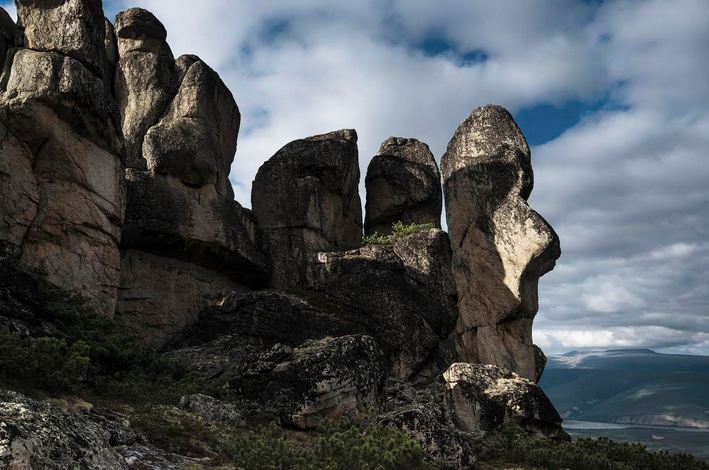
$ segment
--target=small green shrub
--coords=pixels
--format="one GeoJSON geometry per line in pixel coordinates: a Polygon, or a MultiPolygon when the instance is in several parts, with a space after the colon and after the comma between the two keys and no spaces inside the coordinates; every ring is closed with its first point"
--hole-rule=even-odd
{"type": "Polygon", "coordinates": [[[0,332],[0,378],[7,380],[21,381],[27,386],[52,392],[61,391],[74,392],[78,390],[86,380],[90,363],[89,352],[89,347],[84,341],[76,341],[70,344],[66,340],[51,337],[33,338],[22,338],[11,333],[6,327],[1,327],[0,332]]]}
{"type": "Polygon", "coordinates": [[[331,425],[320,429],[314,441],[308,445],[298,445],[288,439],[286,431],[274,424],[252,431],[245,432],[226,443],[225,449],[230,465],[247,470],[274,469],[309,470],[321,469],[338,470],[376,469],[381,470],[395,470],[400,469],[423,470],[439,468],[436,464],[426,461],[423,449],[404,432],[392,426],[374,425],[362,430],[355,426],[331,425]]]}
{"type": "Polygon", "coordinates": [[[430,223],[420,224],[416,223],[404,224],[400,221],[392,224],[392,233],[388,235],[382,235],[376,232],[374,234],[364,237],[362,242],[364,246],[392,246],[396,240],[402,237],[416,233],[424,230],[428,230],[434,228],[434,225],[430,223]]]}

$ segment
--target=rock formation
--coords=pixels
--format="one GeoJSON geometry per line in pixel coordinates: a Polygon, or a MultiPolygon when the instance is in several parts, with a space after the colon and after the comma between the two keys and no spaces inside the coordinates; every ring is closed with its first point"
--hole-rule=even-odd
{"type": "Polygon", "coordinates": [[[558,237],[545,220],[530,208],[526,201],[533,187],[533,178],[529,148],[520,130],[508,112],[500,106],[485,106],[474,111],[457,129],[442,160],[442,169],[448,225],[453,251],[453,271],[458,293],[459,316],[457,330],[462,358],[467,362],[499,365],[532,380],[537,380],[540,372],[536,351],[532,343],[532,322],[538,308],[537,285],[539,277],[553,268],[560,253],[558,237]]]}
{"type": "Polygon", "coordinates": [[[308,256],[319,251],[344,250],[356,247],[361,243],[362,233],[361,203],[358,190],[359,174],[357,135],[354,130],[342,130],[294,141],[284,146],[259,169],[252,186],[252,205],[256,220],[263,233],[265,250],[270,254],[273,266],[271,286],[277,288],[298,287],[302,282],[302,276],[308,256]]]}
{"type": "MultiPolygon", "coordinates": [[[[531,328],[537,309],[537,282],[559,255],[559,242],[551,227],[525,203],[533,186],[529,147],[509,114],[497,105],[477,109],[457,130],[441,163],[449,234],[440,229],[441,191],[439,170],[427,145],[415,139],[389,138],[367,168],[367,218],[363,228],[356,131],[341,130],[297,140],[284,146],[259,169],[252,187],[252,211],[236,203],[229,179],[241,118],[236,101],[217,73],[196,56],[172,57],[164,25],[150,12],[136,7],[117,14],[115,26],[104,18],[100,0],[18,0],[18,26],[0,9],[0,325],[0,333],[25,340],[46,337],[65,345],[81,340],[76,323],[91,323],[87,308],[109,320],[126,342],[141,338],[158,358],[152,364],[169,370],[170,379],[191,384],[176,411],[239,427],[272,420],[291,428],[310,431],[325,418],[348,416],[361,420],[363,426],[382,422],[400,427],[449,468],[471,468],[480,449],[501,437],[504,426],[515,425],[536,438],[563,439],[559,416],[536,384],[544,365],[544,354],[532,343],[531,328]],[[363,232],[387,234],[398,220],[406,224],[432,224],[434,228],[415,227],[363,246],[363,232]],[[82,307],[70,327],[60,318],[63,308],[47,298],[47,290],[61,292],[60,301],[82,307]]],[[[0,390],[0,465],[41,467],[178,468],[194,461],[153,448],[127,425],[94,413],[65,414],[16,393],[0,390]]],[[[112,367],[93,367],[90,373],[115,375],[112,367]]],[[[91,347],[101,340],[90,336],[91,347]]]]}
{"type": "Polygon", "coordinates": [[[158,346],[180,329],[193,321],[201,309],[220,300],[231,291],[262,285],[267,279],[266,257],[258,247],[258,233],[251,213],[233,200],[233,191],[227,177],[234,157],[240,121],[240,113],[232,95],[215,72],[196,56],[182,56],[175,61],[167,44],[165,28],[151,13],[141,9],[133,8],[118,14],[116,20],[118,59],[116,67],[115,89],[127,151],[127,209],[122,234],[121,274],[117,318],[158,346]],[[165,300],[165,291],[175,292],[175,296],[165,300]]]}
{"type": "Polygon", "coordinates": [[[17,1],[20,39],[3,14],[3,44],[7,51],[0,87],[0,133],[2,137],[0,210],[3,222],[0,239],[21,248],[22,263],[45,273],[49,282],[81,294],[101,314],[112,317],[115,307],[120,268],[119,243],[124,214],[125,188],[123,181],[122,142],[114,124],[113,99],[103,80],[104,36],[104,20],[100,1],[84,2],[76,0],[54,5],[50,2],[17,1]]]}
{"type": "Polygon", "coordinates": [[[432,224],[436,227],[440,227],[440,217],[442,208],[440,174],[434,158],[427,145],[415,139],[391,137],[382,143],[378,153],[369,164],[365,181],[367,198],[366,203],[365,234],[370,235],[374,233],[387,234],[391,232],[393,223],[400,222],[405,223],[432,224]]]}
{"type": "Polygon", "coordinates": [[[114,90],[120,113],[123,134],[127,152],[127,166],[140,169],[147,169],[142,150],[143,140],[148,129],[157,123],[164,113],[176,91],[178,83],[177,71],[172,53],[166,41],[167,33],[162,23],[149,12],[139,8],[132,8],[118,14],[116,18],[115,31],[116,54],[114,90]]]}
{"type": "Polygon", "coordinates": [[[390,247],[368,246],[346,252],[320,252],[311,260],[301,295],[333,307],[342,316],[360,325],[380,341],[391,362],[392,375],[402,378],[412,378],[416,375],[429,373],[428,369],[437,365],[442,368],[447,367],[444,351],[438,351],[456,324],[455,288],[450,272],[451,251],[447,234],[438,229],[430,229],[401,238],[390,247]]]}

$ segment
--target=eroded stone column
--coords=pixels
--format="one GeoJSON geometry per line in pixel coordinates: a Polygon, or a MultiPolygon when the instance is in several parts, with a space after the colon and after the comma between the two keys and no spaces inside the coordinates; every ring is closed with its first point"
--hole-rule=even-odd
{"type": "Polygon", "coordinates": [[[458,293],[459,320],[456,331],[461,356],[466,362],[494,364],[516,372],[529,379],[537,380],[540,370],[531,335],[532,321],[538,310],[537,287],[539,277],[553,268],[560,253],[558,237],[546,221],[528,206],[527,199],[534,185],[529,147],[522,133],[510,114],[500,106],[489,105],[475,110],[456,131],[441,162],[447,218],[453,253],[453,272],[458,293]]]}

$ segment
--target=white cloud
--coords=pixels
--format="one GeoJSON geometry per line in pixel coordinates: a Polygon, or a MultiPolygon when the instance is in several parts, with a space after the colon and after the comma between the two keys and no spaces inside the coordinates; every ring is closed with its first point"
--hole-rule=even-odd
{"type": "Polygon", "coordinates": [[[620,312],[629,308],[641,307],[645,305],[640,298],[633,294],[626,288],[621,285],[603,282],[594,286],[594,291],[582,295],[583,302],[588,309],[593,312],[608,313],[620,312]]]}

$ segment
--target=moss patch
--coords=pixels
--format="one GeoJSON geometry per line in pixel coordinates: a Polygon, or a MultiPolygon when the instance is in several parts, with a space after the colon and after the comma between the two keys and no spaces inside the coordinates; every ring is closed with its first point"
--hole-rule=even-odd
{"type": "Polygon", "coordinates": [[[428,230],[434,228],[434,225],[430,223],[420,224],[415,223],[409,224],[404,224],[400,221],[393,224],[391,234],[387,235],[382,235],[376,232],[372,235],[364,236],[362,242],[363,246],[393,246],[396,240],[402,237],[416,233],[424,230],[428,230]]]}

